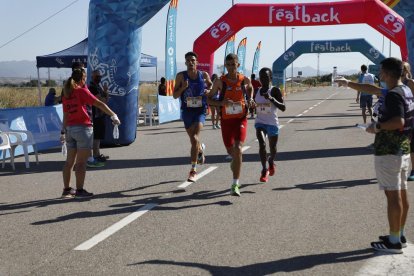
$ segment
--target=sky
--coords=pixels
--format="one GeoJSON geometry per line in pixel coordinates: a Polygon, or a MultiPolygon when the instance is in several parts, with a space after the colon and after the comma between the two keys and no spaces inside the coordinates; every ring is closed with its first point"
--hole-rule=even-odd
{"type": "MultiPolygon", "coordinates": [[[[27,60],[34,61],[36,56],[53,53],[67,48],[77,43],[87,37],[88,25],[88,12],[89,0],[0,0],[0,24],[1,28],[0,45],[0,61],[27,60]],[[23,35],[6,45],[5,44],[22,33],[23,35]]],[[[179,0],[177,24],[177,62],[183,62],[185,53],[192,50],[194,41],[233,5],[231,0],[179,0]]],[[[354,24],[350,25],[341,25],[317,27],[296,27],[293,31],[290,26],[286,28],[287,36],[286,44],[288,49],[296,40],[322,40],[364,38],[387,57],[390,52],[390,42],[378,32],[366,24],[354,24]]],[[[260,67],[266,66],[271,68],[272,64],[284,51],[284,27],[247,27],[238,32],[236,36],[236,46],[242,38],[247,37],[246,68],[251,69],[255,50],[258,42],[262,41],[260,61],[260,67]]],[[[159,61],[165,61],[165,26],[168,9],[167,5],[142,27],[142,47],[141,52],[152,55],[157,56],[159,61]]],[[[350,70],[358,71],[361,64],[369,64],[368,58],[359,53],[341,53],[337,54],[320,54],[320,71],[332,71],[333,66],[337,66],[339,72],[350,70]]],[[[317,54],[305,54],[296,59],[294,65],[300,67],[310,66],[317,69],[317,54]]],[[[294,1],[282,0],[234,0],[235,4],[240,3],[290,3],[294,1]]],[[[215,52],[215,63],[219,63],[224,57],[224,45],[215,52]]],[[[399,47],[391,42],[391,56],[401,57],[399,47]]],[[[295,3],[329,2],[325,0],[295,0],[295,3]]],[[[163,75],[162,71],[157,75],[163,75]]]]}

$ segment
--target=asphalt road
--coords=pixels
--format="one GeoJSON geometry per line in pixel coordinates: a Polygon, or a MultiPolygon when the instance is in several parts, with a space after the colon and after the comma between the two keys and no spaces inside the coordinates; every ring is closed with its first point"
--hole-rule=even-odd
{"type": "MultiPolygon", "coordinates": [[[[355,102],[355,91],[328,87],[287,95],[287,111],[279,113],[282,128],[278,143],[277,172],[268,183],[259,183],[260,165],[253,119],[249,121],[241,180],[241,198],[228,195],[232,177],[219,130],[213,130],[209,120],[201,134],[206,147],[206,164],[198,168],[199,173],[207,173],[196,182],[183,189],[189,170],[189,140],[180,121],[157,126],[139,128],[136,141],[131,146],[102,149],[110,158],[104,168],[88,170],[85,188],[97,195],[90,200],[59,200],[62,187],[61,171],[64,159],[58,150],[40,154],[40,165],[25,169],[22,156],[16,159],[16,172],[12,172],[8,163],[0,172],[0,275],[274,275],[381,275],[401,275],[414,270],[414,258],[410,254],[394,257],[390,265],[383,261],[385,272],[371,269],[369,265],[383,256],[372,251],[368,245],[379,236],[388,232],[385,197],[378,189],[374,172],[372,150],[366,147],[373,142],[373,136],[356,127],[355,123],[362,123],[359,106],[355,102]]],[[[408,241],[414,240],[414,220],[411,211],[406,228],[408,241]]],[[[413,185],[409,184],[409,194],[413,194],[413,185]]]]}

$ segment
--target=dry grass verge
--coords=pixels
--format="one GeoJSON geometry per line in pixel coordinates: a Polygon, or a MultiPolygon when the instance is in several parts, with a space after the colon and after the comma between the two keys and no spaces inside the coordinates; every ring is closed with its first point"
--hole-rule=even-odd
{"type": "MultiPolygon", "coordinates": [[[[37,87],[0,87],[0,109],[12,108],[25,107],[32,107],[39,106],[39,98],[38,91],[37,87]]],[[[142,106],[147,102],[156,103],[157,101],[157,88],[156,83],[144,83],[140,85],[139,105],[142,106]]],[[[42,87],[41,92],[41,98],[43,104],[49,89],[48,87],[42,87]]],[[[55,87],[58,96],[62,90],[62,87],[55,87]]]]}

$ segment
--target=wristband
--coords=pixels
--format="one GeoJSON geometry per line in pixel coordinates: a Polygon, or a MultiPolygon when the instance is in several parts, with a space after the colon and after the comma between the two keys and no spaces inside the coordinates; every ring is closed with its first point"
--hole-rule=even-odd
{"type": "Polygon", "coordinates": [[[381,128],[380,123],[376,123],[375,125],[375,129],[379,131],[380,129],[381,131],[381,128]]]}

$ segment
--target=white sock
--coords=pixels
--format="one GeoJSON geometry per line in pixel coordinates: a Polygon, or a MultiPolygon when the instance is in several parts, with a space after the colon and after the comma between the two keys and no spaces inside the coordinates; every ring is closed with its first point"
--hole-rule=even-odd
{"type": "Polygon", "coordinates": [[[233,185],[239,185],[239,179],[233,179],[233,185]]]}

